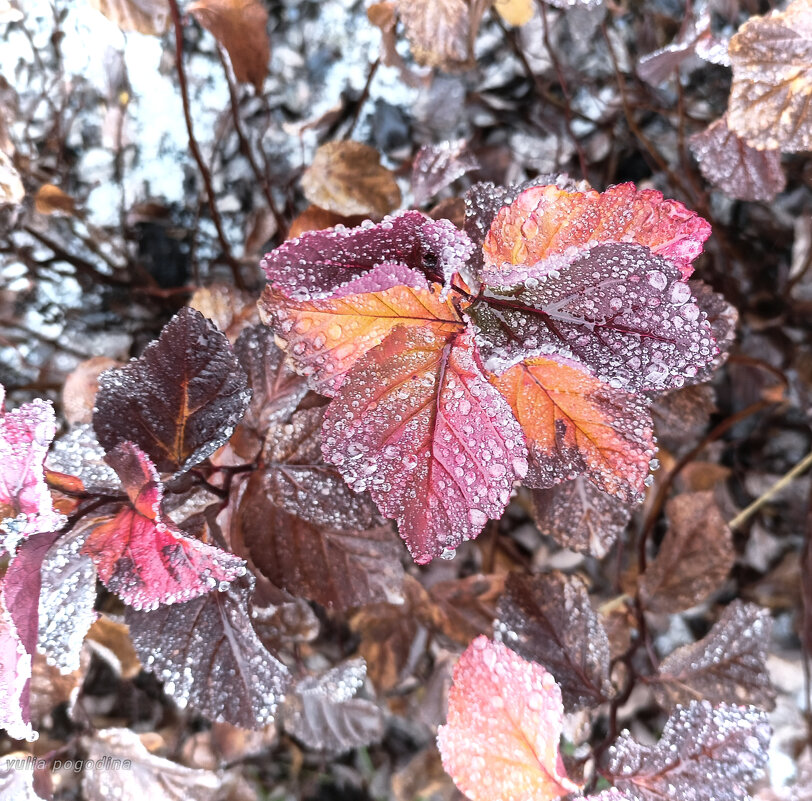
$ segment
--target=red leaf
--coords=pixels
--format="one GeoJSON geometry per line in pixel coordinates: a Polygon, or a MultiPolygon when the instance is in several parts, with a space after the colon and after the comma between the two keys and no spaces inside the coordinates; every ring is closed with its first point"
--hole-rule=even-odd
{"type": "Polygon", "coordinates": [[[473,801],[492,801],[497,798],[509,798],[513,801],[546,801],[580,789],[567,777],[558,748],[563,725],[563,710],[560,691],[552,675],[539,665],[528,662],[501,644],[491,642],[483,636],[476,639],[463,654],[454,670],[454,684],[449,693],[448,723],[438,730],[438,744],[444,767],[461,790],[473,801]]]}
{"type": "Polygon", "coordinates": [[[100,376],[93,423],[100,444],[108,451],[124,440],[133,441],[148,454],[160,471],[169,472],[187,469],[207,457],[225,442],[244,413],[250,397],[245,376],[225,336],[197,311],[185,307],[165,326],[158,340],[149,344],[140,358],[119,369],[107,371],[100,376]]]}
{"type": "Polygon", "coordinates": [[[509,206],[503,208],[497,213],[484,244],[485,262],[498,269],[505,265],[533,265],[551,256],[564,254],[569,248],[601,243],[634,243],[642,246],[678,265],[683,278],[689,277],[693,271],[691,263],[702,251],[702,245],[711,233],[711,225],[677,201],[664,199],[660,192],[653,190],[639,190],[631,182],[611,187],[605,191],[571,192],[549,185],[527,189],[509,206]]]}
{"type": "Polygon", "coordinates": [[[4,390],[0,385],[0,522],[0,554],[4,550],[12,552],[19,541],[37,532],[54,530],[62,525],[64,518],[53,510],[51,495],[45,483],[43,463],[55,431],[55,417],[50,403],[37,399],[9,412],[2,412],[4,390]]]}
{"type": "Polygon", "coordinates": [[[531,359],[514,366],[500,376],[491,377],[491,382],[506,398],[525,433],[530,456],[528,473],[525,482],[529,487],[548,488],[585,472],[597,487],[628,502],[634,502],[642,495],[650,461],[656,450],[653,439],[653,427],[647,403],[642,399],[611,387],[591,376],[581,368],[544,359],[531,359]]]}
{"type": "Polygon", "coordinates": [[[398,264],[382,264],[344,286],[329,298],[306,301],[294,301],[267,285],[259,305],[261,318],[283,339],[291,361],[297,371],[308,376],[313,389],[327,395],[333,395],[341,384],[347,372],[362,355],[381,342],[397,327],[428,327],[440,333],[451,332],[464,326],[451,304],[432,289],[422,274],[398,264]]]}
{"type": "Polygon", "coordinates": [[[233,555],[189,537],[171,523],[164,520],[161,511],[163,488],[159,481],[154,466],[146,455],[132,442],[123,442],[108,455],[108,461],[118,473],[133,505],[123,509],[90,530],[81,551],[92,558],[102,582],[126,603],[138,609],[181,602],[209,592],[221,583],[231,581],[244,572],[243,561],[233,555]]]}
{"type": "Polygon", "coordinates": [[[439,336],[425,328],[397,329],[383,343],[362,356],[328,408],[325,418],[322,448],[326,459],[337,466],[348,483],[357,491],[368,490],[384,515],[397,519],[400,533],[416,562],[423,564],[477,536],[489,517],[499,518],[509,499],[513,481],[527,473],[527,455],[523,434],[506,401],[487,381],[477,365],[469,337],[439,336]]]}
{"type": "Polygon", "coordinates": [[[596,376],[615,387],[634,392],[646,390],[658,391],[681,386],[709,364],[717,352],[711,326],[673,262],[653,254],[648,248],[636,244],[614,243],[595,245],[587,249],[573,249],[565,256],[550,256],[548,260],[512,268],[487,270],[484,275],[488,292],[466,310],[476,327],[476,340],[489,371],[500,372],[529,357],[544,356],[574,360],[586,365],[596,376]]]}

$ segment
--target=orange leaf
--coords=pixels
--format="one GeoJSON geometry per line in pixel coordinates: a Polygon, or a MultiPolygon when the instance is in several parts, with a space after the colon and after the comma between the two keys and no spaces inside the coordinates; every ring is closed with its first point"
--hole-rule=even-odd
{"type": "Polygon", "coordinates": [[[525,483],[540,488],[547,488],[585,472],[599,489],[633,502],[643,490],[651,459],[655,452],[652,420],[646,403],[637,396],[612,388],[579,368],[544,359],[534,359],[525,361],[490,379],[508,401],[526,434],[530,456],[530,467],[525,483]]]}
{"type": "Polygon", "coordinates": [[[638,190],[631,182],[610,187],[603,194],[593,190],[586,192],[568,192],[554,185],[533,187],[522,192],[512,204],[501,209],[494,219],[484,243],[485,262],[498,270],[504,265],[532,265],[549,256],[563,254],[568,248],[590,244],[617,242],[634,243],[648,247],[651,251],[676,263],[686,278],[694,271],[690,263],[702,252],[702,245],[710,234],[710,226],[706,221],[676,201],[664,199],[660,192],[653,190],[638,190]]]}
{"type": "Polygon", "coordinates": [[[450,301],[441,299],[440,294],[430,289],[425,279],[402,265],[385,264],[356,279],[330,298],[308,301],[294,301],[268,285],[264,291],[259,306],[261,319],[286,341],[286,350],[296,370],[310,377],[313,388],[330,396],[338,389],[346,373],[361,356],[379,343],[397,327],[426,327],[438,333],[449,333],[462,328],[462,323],[450,301]]]}
{"type": "Polygon", "coordinates": [[[563,724],[563,709],[560,690],[553,677],[539,664],[528,662],[502,644],[492,642],[482,635],[469,646],[454,669],[454,684],[449,693],[448,723],[438,730],[438,744],[444,767],[461,790],[473,801],[490,801],[509,798],[513,801],[547,801],[580,789],[566,775],[558,748],[563,724]]]}
{"type": "Polygon", "coordinates": [[[188,6],[188,12],[227,50],[237,81],[251,83],[260,94],[267,73],[270,56],[270,44],[267,32],[268,13],[258,0],[198,0],[188,6]]]}

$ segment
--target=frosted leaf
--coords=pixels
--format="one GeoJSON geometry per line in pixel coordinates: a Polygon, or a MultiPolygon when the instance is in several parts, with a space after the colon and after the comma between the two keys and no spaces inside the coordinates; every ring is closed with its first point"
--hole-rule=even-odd
{"type": "Polygon", "coordinates": [[[120,491],[120,482],[114,470],[104,461],[105,451],[99,443],[92,425],[88,423],[73,426],[67,434],[55,441],[44,463],[48,469],[79,478],[87,491],[94,492],[120,491]]]}
{"type": "Polygon", "coordinates": [[[35,792],[33,784],[34,771],[32,767],[17,768],[18,763],[34,758],[29,753],[18,751],[6,755],[0,759],[0,797],[7,801],[42,801],[41,797],[35,792]]]}
{"type": "Polygon", "coordinates": [[[563,726],[563,710],[560,691],[553,677],[542,666],[526,661],[500,643],[493,643],[483,636],[473,641],[454,668],[453,685],[449,693],[448,722],[439,728],[437,740],[444,767],[460,790],[473,801],[492,801],[497,798],[519,801],[547,801],[580,789],[567,777],[559,751],[559,741],[563,726]]]}
{"type": "Polygon", "coordinates": [[[631,517],[632,507],[599,489],[584,477],[584,475],[549,489],[530,490],[531,513],[535,523],[541,533],[551,537],[563,547],[589,554],[599,559],[604,557],[616,540],[624,531],[631,517]]]}
{"type": "Polygon", "coordinates": [[[234,344],[234,351],[248,378],[248,385],[252,391],[251,400],[245,415],[238,425],[231,445],[236,448],[242,442],[254,452],[248,454],[252,459],[256,454],[255,448],[261,444],[267,430],[271,424],[284,422],[295,409],[308,390],[306,380],[292,371],[285,362],[285,354],[274,342],[274,335],[266,326],[259,325],[244,329],[234,344]]]}
{"type": "Polygon", "coordinates": [[[659,704],[667,709],[678,703],[686,703],[700,697],[712,703],[726,702],[755,705],[765,709],[773,709],[775,694],[766,666],[772,621],[768,610],[736,600],[728,606],[707,635],[697,642],[678,648],[661,662],[655,677],[654,692],[659,704]]]}
{"type": "Polygon", "coordinates": [[[579,365],[543,359],[529,359],[490,379],[508,401],[525,434],[530,455],[528,472],[524,482],[528,487],[548,488],[583,473],[600,489],[632,504],[642,498],[650,462],[656,451],[653,439],[652,423],[647,402],[639,397],[614,388],[593,377],[579,365]]]}
{"type": "MultiPolygon", "coordinates": [[[[463,324],[450,301],[440,296],[436,284],[432,289],[423,274],[399,264],[384,263],[348,283],[328,298],[313,300],[291,300],[268,285],[264,291],[259,303],[261,317],[284,342],[288,357],[296,370],[307,376],[311,387],[318,392],[331,396],[336,392],[354,363],[365,353],[378,344],[397,327],[429,327],[440,332],[462,329],[463,324]]],[[[448,255],[443,262],[435,262],[431,269],[441,269],[454,260],[448,255]]]]}
{"type": "Polygon", "coordinates": [[[713,36],[711,30],[711,15],[708,3],[702,2],[696,7],[688,20],[684,20],[678,36],[668,45],[644,56],[638,62],[637,73],[643,80],[655,87],[667,80],[692,54],[714,63],[721,63],[729,66],[727,55],[727,43],[713,36]]]}
{"type": "Polygon", "coordinates": [[[711,327],[718,350],[716,357],[693,377],[687,376],[686,384],[700,383],[710,380],[717,369],[727,361],[730,349],[735,341],[739,316],[736,308],[726,301],[723,295],[714,291],[710,286],[699,280],[691,279],[688,283],[698,306],[707,317],[707,321],[711,327]]]}
{"type": "Polygon", "coordinates": [[[55,433],[55,416],[50,402],[38,399],[10,411],[2,412],[2,402],[4,393],[0,386],[0,555],[5,551],[12,553],[20,541],[37,532],[52,531],[62,526],[65,518],[54,510],[50,493],[44,479],[43,462],[55,433]]]}
{"type": "Polygon", "coordinates": [[[455,275],[460,275],[466,283],[477,280],[469,267],[470,260],[475,247],[465,232],[457,229],[449,220],[440,219],[426,224],[421,231],[421,238],[424,243],[424,253],[430,254],[436,258],[436,265],[433,266],[424,261],[424,267],[442,277],[445,290],[444,296],[451,286],[455,275]]]}
{"type": "Polygon", "coordinates": [[[146,801],[212,801],[220,798],[225,791],[224,778],[213,771],[189,768],[152,754],[145,747],[136,733],[127,728],[101,730],[82,739],[87,755],[82,780],[83,797],[88,801],[146,801]]]}
{"type": "Polygon", "coordinates": [[[384,263],[400,264],[418,270],[422,264],[423,254],[418,232],[429,218],[417,211],[407,211],[384,218],[378,225],[368,221],[357,227],[348,229],[341,226],[327,230],[305,232],[301,237],[286,242],[265,256],[261,263],[270,284],[281,293],[294,300],[312,300],[327,297],[354,279],[384,263]]]}
{"type": "Polygon", "coordinates": [[[211,591],[220,583],[231,581],[244,572],[244,561],[238,557],[188,536],[162,514],[163,489],[155,467],[144,452],[130,441],[119,443],[108,455],[106,460],[117,472],[132,504],[96,521],[84,541],[81,552],[91,558],[102,582],[126,603],[139,608],[153,608],[161,604],[178,603],[211,591]]]}
{"type": "Polygon", "coordinates": [[[368,490],[384,516],[397,519],[400,533],[416,562],[423,564],[477,535],[489,518],[498,518],[507,504],[514,480],[523,478],[528,467],[524,436],[505,399],[489,384],[477,365],[469,337],[437,337],[431,330],[399,329],[359,360],[326,411],[322,444],[323,453],[356,491],[368,490]]]}
{"type": "Polygon", "coordinates": [[[635,801],[660,801],[664,798],[682,801],[745,801],[750,798],[747,787],[763,773],[771,731],[766,714],[755,707],[740,707],[724,704],[714,707],[708,701],[692,701],[688,707],[677,707],[664,726],[659,742],[653,746],[640,745],[625,731],[608,752],[608,769],[618,789],[635,801]]]}
{"type": "Polygon", "coordinates": [[[812,18],[810,0],[794,0],[783,12],[775,11],[764,17],[751,17],[731,39],[729,50],[733,72],[727,119],[729,127],[753,147],[792,152],[812,150],[812,18]]]}
{"type": "Polygon", "coordinates": [[[639,592],[646,609],[655,612],[671,613],[693,607],[721,588],[735,560],[731,533],[710,491],[681,494],[671,499],[666,506],[666,516],[669,522],[669,528],[654,560],[639,579],[639,592]]]}
{"type": "Polygon", "coordinates": [[[688,284],[683,281],[679,269],[669,260],[653,255],[648,248],[626,243],[597,245],[585,251],[577,249],[569,258],[551,257],[531,267],[518,267],[502,272],[487,272],[488,296],[473,303],[466,312],[475,326],[475,336],[487,369],[500,373],[528,357],[540,356],[571,359],[587,366],[596,376],[614,387],[633,392],[645,390],[659,391],[678,387],[709,363],[718,352],[707,316],[695,302],[688,284]]]}
{"type": "Polygon", "coordinates": [[[0,729],[5,729],[11,739],[29,739],[34,736],[30,721],[29,698],[29,685],[32,673],[32,657],[23,644],[9,613],[2,592],[0,592],[0,729]]]}
{"type": "Polygon", "coordinates": [[[39,600],[38,638],[37,649],[46,656],[48,663],[58,668],[63,675],[78,669],[81,649],[86,633],[97,617],[94,607],[96,596],[96,571],[91,559],[80,553],[85,538],[76,526],[67,536],[61,538],[50,547],[43,560],[41,571],[42,585],[39,600]]]}
{"type": "Polygon", "coordinates": [[[585,584],[581,579],[554,571],[546,574],[534,575],[510,573],[505,586],[505,592],[498,605],[495,633],[498,638],[521,656],[542,665],[555,676],[567,711],[594,707],[615,695],[609,676],[610,653],[608,637],[591,605],[585,584]]]}
{"type": "Polygon", "coordinates": [[[308,676],[298,681],[286,698],[281,717],[283,729],[310,749],[337,754],[380,741],[384,733],[384,716],[381,709],[373,702],[356,696],[357,691],[362,688],[366,675],[366,665],[363,659],[353,659],[337,666],[318,676],[308,676]]]}
{"type": "Polygon", "coordinates": [[[414,205],[420,206],[468,172],[479,168],[479,163],[473,154],[468,150],[464,138],[452,141],[445,141],[438,144],[423,145],[416,155],[412,165],[411,185],[414,205]]]}
{"type": "Polygon", "coordinates": [[[716,188],[737,199],[747,201],[770,201],[786,187],[786,177],[781,166],[781,152],[776,149],[757,149],[749,145],[728,127],[724,116],[710,125],[707,129],[691,137],[690,146],[705,179],[716,188]]]}
{"type": "Polygon", "coordinates": [[[581,192],[555,185],[534,186],[520,193],[513,202],[496,214],[483,244],[485,259],[491,272],[509,271],[509,265],[531,267],[553,256],[567,256],[573,249],[605,243],[624,243],[644,246],[656,255],[676,264],[684,280],[693,272],[692,262],[702,251],[703,244],[710,234],[710,224],[677,201],[666,199],[656,190],[638,189],[632,182],[613,186],[601,194],[593,190],[581,192]]]}
{"type": "Polygon", "coordinates": [[[183,471],[205,459],[226,441],[245,412],[250,398],[246,377],[226,338],[214,325],[195,310],[185,307],[164,327],[158,340],[149,344],[141,356],[122,368],[106,371],[100,376],[93,425],[100,444],[108,451],[121,442],[131,440],[146,452],[161,472],[183,471]]]}
{"type": "Polygon", "coordinates": [[[182,708],[188,706],[213,720],[227,722],[249,729],[261,728],[272,722],[278,702],[282,699],[289,681],[289,671],[261,642],[252,626],[247,608],[254,580],[246,577],[230,585],[223,591],[216,591],[191,601],[146,612],[128,609],[126,618],[134,646],[142,662],[164,682],[164,690],[182,708]]]}

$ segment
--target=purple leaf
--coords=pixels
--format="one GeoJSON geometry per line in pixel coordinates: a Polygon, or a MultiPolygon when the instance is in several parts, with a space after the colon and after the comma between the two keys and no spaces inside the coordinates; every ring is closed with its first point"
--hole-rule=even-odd
{"type": "Polygon", "coordinates": [[[675,263],[655,255],[646,247],[628,243],[610,243],[577,250],[570,258],[553,256],[529,267],[517,267],[507,272],[487,271],[485,281],[489,288],[487,297],[474,303],[467,311],[474,324],[477,341],[488,369],[500,373],[529,356],[564,357],[583,363],[612,386],[630,391],[663,390],[681,386],[712,360],[717,352],[711,327],[675,263]]]}
{"type": "Polygon", "coordinates": [[[413,162],[412,169],[411,184],[415,206],[420,206],[443,189],[468,172],[479,168],[479,163],[473,154],[467,149],[465,140],[461,139],[453,141],[445,141],[439,144],[422,145],[413,162]]]}

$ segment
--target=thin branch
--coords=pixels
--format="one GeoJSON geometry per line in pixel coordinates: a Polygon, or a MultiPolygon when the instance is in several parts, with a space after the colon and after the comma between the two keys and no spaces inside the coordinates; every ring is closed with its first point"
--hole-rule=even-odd
{"type": "Polygon", "coordinates": [[[237,288],[245,290],[246,286],[240,270],[240,265],[234,257],[224,233],[222,219],[216,205],[215,196],[210,173],[205,163],[197,141],[194,135],[185,70],[183,63],[183,41],[181,15],[178,7],[177,0],[168,0],[173,23],[175,36],[176,65],[190,149],[203,179],[212,220],[215,226],[219,243],[225,260],[230,268],[237,288]]]}

